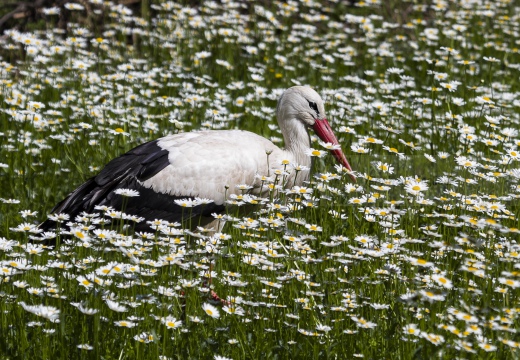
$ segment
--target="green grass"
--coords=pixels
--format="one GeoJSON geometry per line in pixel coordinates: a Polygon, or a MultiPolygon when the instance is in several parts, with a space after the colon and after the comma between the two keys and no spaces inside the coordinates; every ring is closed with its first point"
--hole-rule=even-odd
{"type": "Polygon", "coordinates": [[[425,358],[518,359],[520,260],[518,241],[520,173],[518,165],[520,120],[518,10],[514,2],[454,3],[421,7],[405,1],[352,7],[331,1],[324,4],[313,2],[266,3],[267,8],[247,2],[220,5],[210,2],[194,7],[151,5],[149,22],[126,12],[123,6],[90,4],[104,20],[104,30],[74,26],[83,10],[72,10],[70,27],[65,34],[50,28],[23,34],[11,30],[0,42],[0,189],[0,353],[2,358],[176,359],[225,357],[234,359],[329,358],[425,358]],[[261,221],[254,228],[228,222],[213,252],[190,235],[153,234],[147,239],[122,230],[115,221],[104,228],[115,230],[103,239],[90,230],[62,240],[57,248],[28,245],[36,226],[57,202],[115,157],[143,142],[173,133],[204,128],[250,130],[282,144],[273,109],[281,91],[297,83],[310,85],[324,97],[328,116],[359,180],[353,187],[344,173],[331,177],[337,170],[330,155],[315,162],[311,182],[312,198],[288,193],[265,201],[248,217],[261,221]],[[214,304],[221,317],[208,317],[202,306],[210,301],[210,285],[222,298],[240,297],[236,309],[244,309],[243,316],[226,313],[222,304],[214,304]],[[29,306],[49,306],[52,314],[34,314],[29,306]],[[115,301],[125,311],[112,310],[106,302],[115,301]],[[266,207],[269,202],[288,206],[279,210],[266,207]],[[77,306],[97,310],[87,315],[77,306]],[[180,320],[171,330],[165,323],[180,320]],[[211,284],[204,276],[211,269],[211,284]]]}

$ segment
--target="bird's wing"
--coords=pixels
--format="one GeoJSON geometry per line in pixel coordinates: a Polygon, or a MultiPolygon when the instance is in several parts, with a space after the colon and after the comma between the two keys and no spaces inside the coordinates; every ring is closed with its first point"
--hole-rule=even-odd
{"type": "Polygon", "coordinates": [[[267,175],[269,168],[280,167],[280,164],[268,163],[279,157],[273,155],[283,152],[267,139],[246,131],[230,131],[212,131],[197,133],[190,133],[193,138],[185,142],[180,142],[174,136],[161,139],[158,144],[162,148],[168,150],[169,165],[152,177],[142,182],[143,186],[150,188],[160,193],[165,193],[182,197],[191,197],[195,196],[212,199],[217,204],[223,204],[230,193],[240,193],[236,186],[242,184],[253,185],[256,174],[267,175]],[[268,159],[267,152],[271,154],[268,159]]]}
{"type": "MultiPolygon", "coordinates": [[[[253,183],[257,173],[266,174],[268,162],[266,152],[281,151],[269,141],[255,134],[242,131],[208,131],[173,135],[143,144],[116,158],[109,162],[98,175],[90,179],[71,193],[51,211],[55,213],[65,212],[73,217],[84,211],[91,213],[96,205],[110,206],[130,214],[143,217],[147,220],[162,219],[174,222],[201,215],[208,216],[214,212],[220,212],[224,210],[225,195],[238,192],[236,185],[253,183]],[[178,206],[173,200],[195,197],[207,198],[215,201],[212,203],[189,209],[178,206]],[[138,190],[141,196],[125,198],[125,207],[123,210],[123,197],[113,192],[121,188],[138,190]]],[[[39,227],[43,229],[52,228],[53,224],[46,221],[39,227]]]]}

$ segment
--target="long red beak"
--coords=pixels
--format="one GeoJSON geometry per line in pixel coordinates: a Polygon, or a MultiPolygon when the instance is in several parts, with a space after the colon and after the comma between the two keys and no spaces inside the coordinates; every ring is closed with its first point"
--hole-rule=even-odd
{"type": "MultiPolygon", "coordinates": [[[[327,120],[325,119],[317,119],[312,127],[320,139],[325,142],[331,143],[334,145],[340,145],[336,137],[327,120]]],[[[347,169],[352,172],[353,171],[343,152],[341,148],[336,150],[331,150],[332,153],[339,163],[340,163],[347,169]]],[[[349,175],[353,182],[357,181],[355,176],[353,174],[349,174],[349,175]]]]}

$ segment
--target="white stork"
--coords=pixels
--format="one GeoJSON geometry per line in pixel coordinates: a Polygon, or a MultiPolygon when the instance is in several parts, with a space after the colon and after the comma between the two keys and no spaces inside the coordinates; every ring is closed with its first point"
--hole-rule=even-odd
{"type": "MultiPolygon", "coordinates": [[[[259,175],[273,174],[274,169],[283,169],[282,160],[310,168],[312,158],[305,153],[311,145],[307,129],[312,127],[321,140],[335,145],[339,144],[326,118],[323,101],[317,92],[309,87],[295,86],[286,90],[279,99],[277,107],[277,119],[282,132],[286,148],[280,149],[270,141],[254,133],[238,130],[213,130],[175,134],[142,144],[108,163],[100,173],[85,182],[54,207],[52,213],[67,213],[73,218],[82,212],[93,213],[96,205],[109,206],[121,211],[122,197],[115,194],[114,190],[123,188],[137,190],[141,196],[126,198],[125,212],[151,221],[159,219],[175,222],[186,221],[188,216],[199,218],[198,225],[209,225],[214,219],[211,214],[225,211],[226,195],[243,193],[236,185],[245,184],[253,186],[249,193],[261,196],[266,187],[260,187],[259,175]],[[212,203],[194,207],[187,211],[173,200],[192,199],[196,197],[211,199],[212,203]]],[[[292,170],[286,182],[287,187],[302,185],[309,178],[309,170],[298,172],[292,170]]],[[[336,159],[348,170],[352,170],[341,149],[331,150],[336,159]]],[[[55,225],[50,219],[39,225],[42,230],[54,229],[55,225]]],[[[144,221],[135,227],[139,230],[150,230],[144,221]]],[[[350,175],[355,182],[354,175],[350,175]]]]}

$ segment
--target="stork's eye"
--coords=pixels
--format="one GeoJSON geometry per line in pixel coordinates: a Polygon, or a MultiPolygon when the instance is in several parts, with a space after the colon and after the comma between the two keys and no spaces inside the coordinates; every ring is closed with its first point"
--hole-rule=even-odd
{"type": "Polygon", "coordinates": [[[319,115],[319,111],[316,103],[314,102],[308,101],[310,108],[315,111],[317,115],[319,115]]]}

